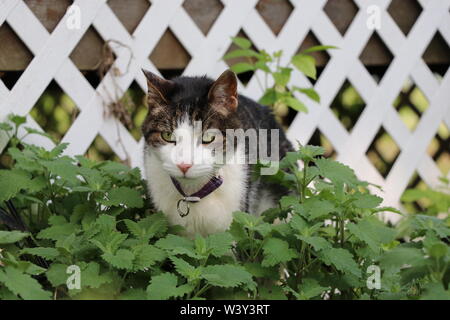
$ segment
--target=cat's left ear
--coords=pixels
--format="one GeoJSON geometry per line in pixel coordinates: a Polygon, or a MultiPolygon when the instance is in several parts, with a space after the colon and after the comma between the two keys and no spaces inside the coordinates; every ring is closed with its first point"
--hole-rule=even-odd
{"type": "Polygon", "coordinates": [[[143,72],[147,80],[148,90],[148,99],[149,105],[159,105],[159,106],[167,104],[167,98],[175,86],[175,83],[169,80],[164,79],[149,71],[142,69],[143,72]]]}
{"type": "Polygon", "coordinates": [[[237,82],[237,78],[234,72],[227,70],[221,74],[221,75],[213,84],[209,91],[208,96],[208,101],[211,107],[215,109],[225,115],[227,115],[231,112],[235,112],[238,106],[237,82]]]}

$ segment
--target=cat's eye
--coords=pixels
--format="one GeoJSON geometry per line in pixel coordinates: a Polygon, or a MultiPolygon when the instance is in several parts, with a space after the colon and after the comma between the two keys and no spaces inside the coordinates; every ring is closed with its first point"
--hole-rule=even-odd
{"type": "Polygon", "coordinates": [[[175,135],[171,132],[161,132],[161,138],[167,142],[174,143],[176,142],[175,135]]]}
{"type": "Polygon", "coordinates": [[[209,132],[205,132],[202,137],[202,144],[207,144],[212,143],[215,139],[215,135],[213,133],[209,132]]]}

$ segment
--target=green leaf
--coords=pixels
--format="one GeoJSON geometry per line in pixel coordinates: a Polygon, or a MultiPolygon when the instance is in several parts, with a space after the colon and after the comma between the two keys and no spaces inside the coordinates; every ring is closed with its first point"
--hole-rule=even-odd
{"type": "Polygon", "coordinates": [[[210,235],[206,239],[207,249],[212,255],[216,257],[220,257],[224,255],[229,254],[231,251],[232,244],[233,238],[230,233],[218,233],[210,235]]]}
{"type": "Polygon", "coordinates": [[[207,251],[207,246],[205,238],[201,235],[197,233],[194,240],[194,243],[196,251],[199,256],[207,256],[208,252],[207,251]]]}
{"type": "Polygon", "coordinates": [[[281,101],[285,103],[290,107],[295,110],[299,112],[303,112],[307,113],[308,111],[308,110],[305,104],[299,100],[292,96],[288,96],[281,99],[281,101]]]}
{"type": "Polygon", "coordinates": [[[193,258],[197,258],[197,254],[195,252],[194,245],[193,241],[186,238],[170,234],[164,238],[157,241],[155,245],[160,248],[166,250],[170,255],[185,254],[193,258]]]}
{"type": "Polygon", "coordinates": [[[358,184],[358,180],[353,170],[349,167],[339,162],[329,159],[322,158],[314,160],[322,176],[326,177],[335,183],[345,183],[349,185],[354,185],[358,184]]]}
{"type": "Polygon", "coordinates": [[[9,244],[14,243],[20,241],[29,236],[29,233],[22,232],[16,231],[0,231],[0,244],[9,244]]]}
{"type": "MultiPolygon", "coordinates": [[[[109,189],[110,187],[110,179],[107,177],[103,175],[97,170],[91,169],[84,167],[79,167],[78,169],[80,174],[85,180],[88,184],[88,186],[77,187],[79,188],[83,188],[79,192],[94,191],[103,191],[103,189],[109,189]]],[[[74,191],[76,191],[76,188],[73,188],[74,191]]]]}
{"type": "Polygon", "coordinates": [[[303,214],[308,220],[312,220],[326,216],[331,213],[336,211],[337,209],[334,204],[330,201],[321,199],[316,197],[312,197],[307,199],[306,199],[303,206],[304,210],[303,214]]]}
{"type": "Polygon", "coordinates": [[[360,221],[356,224],[352,223],[347,224],[347,227],[351,234],[352,234],[362,241],[366,243],[373,251],[381,251],[381,245],[391,243],[395,239],[396,233],[395,229],[389,228],[387,227],[381,222],[376,218],[367,218],[360,221]]]}
{"type": "MultiPolygon", "coordinates": [[[[47,188],[48,184],[48,183],[47,179],[43,176],[37,176],[31,180],[31,184],[29,188],[27,190],[29,194],[38,193],[42,191],[47,188]]],[[[45,204],[39,199],[35,198],[34,197],[34,201],[42,204],[43,205],[45,204]]],[[[28,197],[29,200],[33,199],[30,197],[28,197]]],[[[20,194],[16,196],[21,196],[20,194]]]]}
{"type": "Polygon", "coordinates": [[[59,256],[59,252],[57,249],[53,248],[38,247],[36,248],[25,248],[20,251],[20,255],[27,254],[38,256],[48,260],[53,260],[59,256]]]}
{"type": "Polygon", "coordinates": [[[147,240],[152,238],[156,236],[163,236],[167,231],[168,227],[168,223],[167,219],[163,213],[154,213],[139,221],[138,224],[143,231],[144,232],[142,238],[147,240]]]}
{"type": "Polygon", "coordinates": [[[433,244],[428,250],[430,256],[436,259],[440,259],[446,256],[447,255],[449,250],[448,245],[442,242],[440,242],[433,244]]]}
{"type": "Polygon", "coordinates": [[[383,199],[377,196],[366,193],[363,194],[359,193],[352,196],[352,197],[356,199],[356,200],[352,202],[353,205],[359,208],[368,209],[374,208],[378,206],[383,200],[383,199]]]}
{"type": "Polygon", "coordinates": [[[298,54],[294,56],[293,56],[291,61],[292,63],[296,68],[307,76],[313,79],[316,79],[316,65],[315,67],[316,62],[314,58],[314,57],[311,56],[306,54],[298,54]]]}
{"type": "Polygon", "coordinates": [[[16,127],[18,127],[25,123],[26,123],[26,118],[25,116],[21,116],[12,114],[8,116],[8,119],[15,124],[16,127]]]}
{"type": "Polygon", "coordinates": [[[181,259],[176,257],[172,257],[170,258],[173,263],[175,267],[175,269],[178,273],[186,278],[190,281],[194,280],[199,278],[202,272],[184,260],[181,259]]]}
{"type": "Polygon", "coordinates": [[[8,152],[11,156],[16,162],[15,167],[19,169],[22,169],[27,172],[37,171],[41,171],[43,168],[39,161],[37,161],[36,156],[34,153],[27,149],[21,150],[17,148],[10,148],[9,147],[8,152]]]}
{"type": "Polygon", "coordinates": [[[233,213],[233,219],[239,224],[245,227],[249,228],[253,228],[258,225],[261,221],[262,220],[254,215],[247,214],[249,213],[241,212],[238,211],[233,213]]]}
{"type": "Polygon", "coordinates": [[[445,290],[444,286],[440,283],[430,283],[426,285],[426,287],[425,294],[419,299],[424,300],[450,300],[450,290],[445,290]]]}
{"type": "Polygon", "coordinates": [[[443,220],[436,217],[419,214],[412,215],[411,223],[415,231],[416,230],[431,230],[435,232],[439,237],[443,238],[450,237],[450,229],[443,220]]]}
{"type": "Polygon", "coordinates": [[[140,238],[144,236],[144,233],[145,231],[141,229],[138,223],[128,219],[125,219],[124,222],[127,227],[127,228],[131,234],[137,238],[140,238]]]}
{"type": "Polygon", "coordinates": [[[224,60],[242,57],[258,57],[259,55],[257,52],[251,49],[237,49],[239,50],[235,50],[227,54],[223,57],[224,60]]]}
{"type": "Polygon", "coordinates": [[[255,70],[255,66],[249,63],[243,62],[239,62],[241,63],[237,63],[231,66],[231,70],[237,74],[243,73],[248,71],[252,71],[255,70]]]}
{"type": "Polygon", "coordinates": [[[100,274],[100,265],[95,262],[89,262],[81,271],[81,283],[82,287],[100,288],[103,284],[112,283],[113,279],[108,273],[100,274]]]}
{"type": "Polygon", "coordinates": [[[277,267],[278,266],[270,267],[264,267],[258,262],[246,262],[244,265],[245,269],[256,278],[265,278],[274,280],[278,280],[279,278],[279,271],[277,267]]]}
{"type": "Polygon", "coordinates": [[[29,275],[25,274],[14,268],[10,266],[5,267],[0,269],[0,283],[2,283],[12,292],[17,295],[26,300],[49,300],[51,296],[51,293],[42,289],[42,287],[37,280],[36,280],[29,275]]]}
{"type": "Polygon", "coordinates": [[[277,100],[278,99],[278,95],[275,89],[271,88],[270,88],[265,91],[264,95],[260,98],[258,102],[263,105],[269,106],[274,104],[277,100]]]}
{"type": "Polygon", "coordinates": [[[122,243],[128,238],[128,234],[121,233],[117,231],[110,231],[104,230],[90,241],[98,247],[105,253],[113,253],[117,251],[122,243]]]}
{"type": "Polygon", "coordinates": [[[35,276],[43,274],[43,273],[47,270],[34,264],[28,261],[20,261],[18,264],[18,269],[19,269],[25,273],[30,275],[35,276]]]}
{"type": "Polygon", "coordinates": [[[287,242],[277,238],[268,238],[263,246],[264,258],[262,262],[262,266],[267,267],[273,266],[281,263],[288,262],[298,256],[295,250],[289,248],[289,244],[287,242]]]}
{"type": "Polygon", "coordinates": [[[292,69],[290,68],[280,68],[280,70],[279,72],[275,72],[272,74],[274,78],[275,82],[275,84],[280,86],[284,87],[289,83],[291,76],[292,69]]]}
{"type": "Polygon", "coordinates": [[[138,247],[134,251],[135,259],[133,263],[136,270],[144,270],[152,266],[157,262],[163,261],[167,257],[163,250],[151,245],[146,244],[138,247]]]}
{"type": "Polygon", "coordinates": [[[301,52],[305,54],[319,51],[324,51],[330,49],[338,49],[338,47],[329,45],[317,45],[319,46],[314,46],[310,47],[307,49],[301,52]]]}
{"type": "Polygon", "coordinates": [[[0,125],[0,129],[1,131],[5,131],[9,132],[9,131],[13,130],[13,128],[10,124],[5,122],[1,122],[0,125]]]}
{"type": "Polygon", "coordinates": [[[102,258],[107,262],[113,266],[120,269],[124,269],[131,270],[133,267],[134,254],[130,251],[126,249],[120,249],[114,254],[107,252],[102,255],[102,258]]]}
{"type": "Polygon", "coordinates": [[[239,47],[239,48],[243,49],[247,49],[251,48],[252,44],[251,43],[248,39],[241,37],[232,37],[231,39],[233,43],[239,47]]]}
{"type": "Polygon", "coordinates": [[[42,131],[40,131],[36,129],[28,127],[24,127],[24,128],[28,134],[33,134],[42,136],[47,138],[53,141],[53,137],[50,135],[42,131]]]}
{"type": "Polygon", "coordinates": [[[108,232],[115,231],[116,229],[116,221],[115,217],[104,214],[100,215],[99,215],[95,222],[96,226],[98,227],[100,231],[104,231],[108,232]]]}
{"type": "Polygon", "coordinates": [[[307,223],[305,219],[298,215],[293,215],[291,219],[290,224],[292,227],[294,229],[298,231],[303,235],[307,235],[309,233],[309,229],[310,225],[307,223]]]}
{"type": "Polygon", "coordinates": [[[48,153],[48,159],[53,159],[59,156],[61,156],[64,151],[68,146],[70,144],[66,143],[61,143],[55,147],[49,152],[48,153]]]}
{"type": "Polygon", "coordinates": [[[280,200],[280,204],[283,209],[292,209],[296,212],[298,212],[302,209],[302,205],[301,205],[298,197],[294,196],[283,196],[280,200]]]}
{"type": "Polygon", "coordinates": [[[69,182],[73,184],[77,184],[81,181],[77,178],[78,172],[78,168],[74,165],[70,159],[57,159],[59,160],[44,161],[40,162],[55,176],[61,177],[64,180],[69,182]]]}
{"type": "Polygon", "coordinates": [[[330,249],[325,249],[319,252],[320,259],[328,265],[335,265],[336,269],[345,273],[351,274],[357,277],[361,277],[361,271],[358,265],[355,261],[352,255],[348,250],[341,248],[328,248],[330,249]]]}
{"type": "Polygon", "coordinates": [[[424,257],[423,253],[419,249],[406,247],[402,246],[398,246],[393,249],[387,252],[382,256],[380,260],[380,264],[383,269],[394,268],[399,268],[406,265],[411,265],[413,266],[423,261],[424,257]]]}
{"type": "Polygon", "coordinates": [[[233,287],[237,287],[244,284],[249,287],[256,286],[252,278],[252,275],[248,272],[241,266],[232,265],[228,264],[223,265],[211,265],[204,268],[201,276],[209,283],[214,286],[229,288],[233,287]]]}
{"type": "Polygon", "coordinates": [[[179,286],[177,286],[178,280],[177,276],[173,274],[169,273],[164,273],[152,277],[150,285],[147,288],[147,298],[151,300],[166,300],[173,297],[182,297],[187,294],[193,290],[193,286],[187,284],[179,286]]]}
{"type": "Polygon", "coordinates": [[[132,301],[141,300],[147,300],[147,294],[145,290],[141,289],[136,289],[132,288],[134,289],[129,289],[121,293],[119,297],[117,298],[120,300],[134,300],[132,301]]]}
{"type": "Polygon", "coordinates": [[[62,264],[55,264],[55,263],[50,266],[46,273],[46,276],[50,283],[55,287],[66,284],[69,275],[66,273],[68,265],[62,264]]]}
{"type": "Polygon", "coordinates": [[[299,156],[300,159],[309,161],[313,161],[317,156],[321,156],[325,153],[325,149],[323,147],[319,146],[305,145],[307,146],[302,146],[300,147],[298,152],[299,156]]]}
{"type": "Polygon", "coordinates": [[[259,288],[259,298],[263,300],[287,300],[287,298],[282,288],[278,286],[266,287],[262,286],[264,287],[259,288]]]}
{"type": "Polygon", "coordinates": [[[25,190],[33,186],[32,185],[30,176],[27,172],[16,169],[11,170],[0,170],[0,203],[4,201],[8,200],[15,196],[22,190],[25,190]]]}
{"type": "Polygon", "coordinates": [[[108,196],[109,200],[102,200],[98,202],[108,206],[115,206],[124,205],[130,208],[142,208],[144,204],[141,194],[139,191],[126,187],[119,187],[110,191],[108,196]]]}
{"type": "Polygon", "coordinates": [[[271,73],[271,69],[269,67],[264,61],[260,60],[256,61],[254,65],[255,65],[255,69],[259,69],[266,73],[271,73]]]}
{"type": "Polygon", "coordinates": [[[62,216],[54,216],[49,219],[51,226],[39,232],[37,236],[38,239],[47,239],[56,241],[64,239],[68,236],[73,233],[77,230],[77,226],[73,224],[68,223],[62,216]]]}
{"type": "Polygon", "coordinates": [[[442,200],[442,193],[433,190],[427,189],[424,190],[420,189],[407,189],[403,194],[401,198],[401,201],[408,202],[412,202],[423,199],[429,199],[435,202],[442,200]]]}
{"type": "Polygon", "coordinates": [[[314,101],[318,103],[320,103],[320,97],[318,93],[312,88],[303,88],[295,87],[294,85],[293,89],[298,91],[304,94],[314,101]]]}
{"type": "Polygon", "coordinates": [[[323,237],[313,236],[309,237],[296,235],[297,238],[307,243],[313,247],[315,249],[314,250],[318,251],[331,248],[332,247],[330,243],[324,238],[323,237]]]}
{"type": "Polygon", "coordinates": [[[13,293],[5,287],[1,286],[0,289],[0,300],[6,300],[4,301],[13,300],[19,300],[19,297],[18,297],[13,293]]]}
{"type": "Polygon", "coordinates": [[[307,300],[311,299],[320,295],[324,292],[330,289],[330,287],[324,287],[319,284],[317,280],[309,278],[305,278],[299,286],[300,291],[299,298],[301,300],[307,300]]]}

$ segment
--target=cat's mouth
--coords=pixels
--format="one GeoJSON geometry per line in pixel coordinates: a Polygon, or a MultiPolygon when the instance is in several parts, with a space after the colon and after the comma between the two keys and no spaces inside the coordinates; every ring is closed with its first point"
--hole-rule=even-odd
{"type": "Polygon", "coordinates": [[[218,173],[220,167],[215,165],[205,164],[195,164],[187,166],[187,168],[181,165],[172,163],[163,163],[163,168],[168,174],[170,176],[177,179],[194,182],[199,181],[207,180],[214,176],[218,173]]]}

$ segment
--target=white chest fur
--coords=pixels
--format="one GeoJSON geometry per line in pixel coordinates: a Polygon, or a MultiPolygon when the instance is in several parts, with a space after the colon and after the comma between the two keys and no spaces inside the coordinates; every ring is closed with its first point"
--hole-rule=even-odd
{"type": "Polygon", "coordinates": [[[199,203],[190,203],[190,213],[185,217],[181,217],[177,210],[177,203],[182,197],[173,185],[169,175],[163,168],[160,160],[154,155],[146,150],[144,161],[145,173],[151,198],[158,209],[164,213],[172,225],[180,225],[184,227],[186,231],[186,236],[193,238],[198,233],[204,236],[213,233],[224,231],[229,227],[232,221],[232,213],[240,209],[241,203],[246,193],[246,178],[247,176],[245,166],[240,164],[227,164],[220,169],[219,173],[223,178],[223,184],[216,190],[204,198],[199,203]]]}

